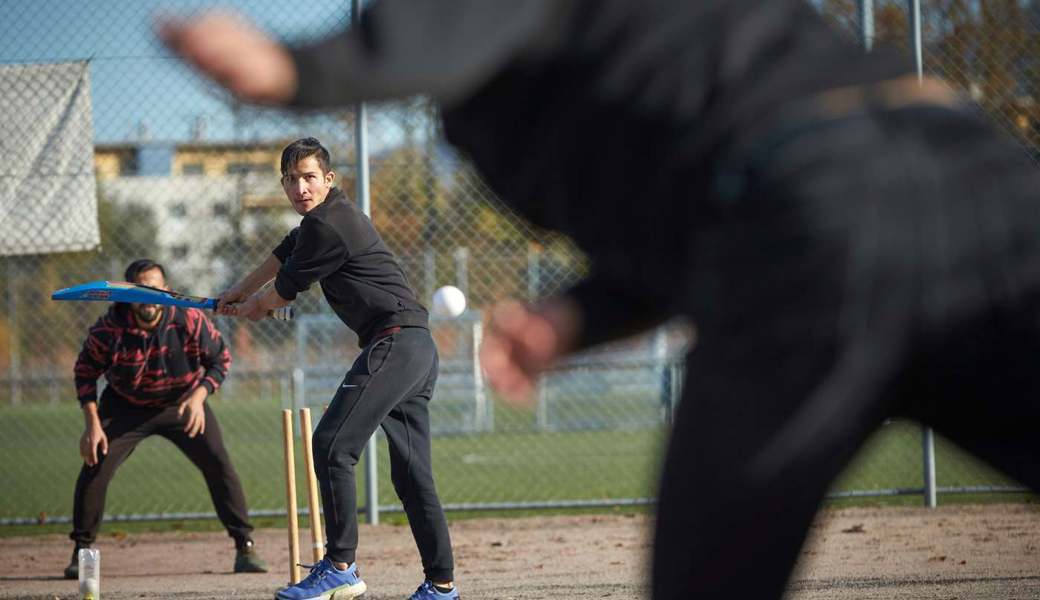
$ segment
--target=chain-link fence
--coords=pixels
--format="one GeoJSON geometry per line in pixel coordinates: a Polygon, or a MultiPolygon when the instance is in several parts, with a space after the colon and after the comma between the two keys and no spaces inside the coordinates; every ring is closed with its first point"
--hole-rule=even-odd
{"type": "MultiPolygon", "coordinates": [[[[911,56],[922,74],[940,78],[973,102],[986,117],[1021,144],[1034,161],[1040,158],[1040,109],[1035,101],[1040,93],[1040,2],[1011,0],[821,0],[816,4],[839,28],[871,50],[887,46],[897,48],[911,56]]],[[[876,483],[868,485],[867,494],[925,493],[925,502],[934,504],[935,494],[1012,491],[1023,489],[1014,482],[988,469],[943,439],[933,439],[932,433],[907,423],[889,424],[870,447],[862,452],[860,461],[837,487],[836,496],[859,496],[864,490],[844,490],[861,474],[869,482],[891,481],[892,465],[905,465],[905,469],[889,487],[876,483]],[[888,454],[893,448],[904,448],[902,456],[888,454]],[[890,446],[885,439],[903,439],[903,443],[890,446]]]]}
{"type": "MultiPolygon", "coordinates": [[[[278,181],[278,153],[289,140],[314,135],[330,147],[340,186],[353,197],[357,168],[354,110],[301,114],[241,106],[190,72],[157,45],[150,30],[159,2],[81,2],[57,1],[5,5],[0,38],[0,170],[6,241],[0,268],[0,443],[7,460],[0,476],[0,523],[68,519],[80,461],[77,448],[83,428],[71,372],[89,326],[109,307],[101,303],[54,303],[48,297],[56,289],[95,279],[121,279],[124,267],[135,258],[150,257],[165,263],[171,288],[190,294],[215,295],[268,255],[299,218],[287,204],[278,181]],[[96,218],[66,210],[96,184],[96,218]]],[[[572,359],[545,377],[535,404],[528,409],[504,405],[484,384],[476,357],[484,309],[503,297],[536,299],[566,288],[585,273],[585,259],[567,240],[535,229],[500,208],[473,169],[441,141],[435,108],[419,99],[369,108],[367,120],[372,220],[399,260],[424,303],[440,285],[454,284],[466,292],[470,309],[459,319],[432,322],[442,361],[440,383],[431,406],[435,432],[434,460],[439,490],[449,508],[480,508],[650,502],[657,462],[682,377],[681,356],[694,338],[683,323],[572,359]]],[[[227,382],[211,402],[254,513],[284,512],[279,408],[309,406],[319,411],[358,351],[352,335],[331,313],[315,290],[298,298],[296,321],[251,323],[216,318],[235,359],[227,382]]],[[[925,67],[968,91],[995,120],[1035,151],[1038,116],[1032,96],[1039,34],[1033,4],[1009,0],[924,2],[925,67]]],[[[201,476],[171,445],[151,437],[124,463],[110,489],[106,512],[117,519],[213,513],[201,476]]],[[[838,495],[919,493],[923,485],[920,432],[911,424],[895,423],[887,426],[834,489],[838,495]]],[[[237,8],[285,39],[314,37],[345,26],[350,16],[342,0],[311,0],[294,4],[241,0],[237,8]]],[[[944,489],[1007,485],[1006,481],[939,443],[939,480],[944,489]]],[[[911,38],[906,3],[878,2],[873,42],[906,45],[911,38]]],[[[850,0],[824,0],[816,4],[852,35],[860,35],[860,6],[850,0]]],[[[379,465],[378,503],[385,509],[397,505],[383,459],[379,465]]],[[[201,2],[180,2],[178,11],[203,7],[201,2]]]]}

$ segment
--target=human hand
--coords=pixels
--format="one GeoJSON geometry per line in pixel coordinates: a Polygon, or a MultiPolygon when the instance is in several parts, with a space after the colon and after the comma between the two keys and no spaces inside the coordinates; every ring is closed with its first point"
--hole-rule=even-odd
{"type": "Polygon", "coordinates": [[[547,301],[535,308],[512,301],[502,303],[493,309],[492,316],[484,333],[480,354],[481,362],[491,386],[513,404],[527,404],[540,374],[554,362],[573,348],[580,322],[580,313],[576,305],[566,299],[558,298],[547,301]]]}
{"type": "Polygon", "coordinates": [[[106,455],[108,451],[108,439],[100,423],[96,421],[87,426],[81,437],[79,446],[80,454],[87,466],[95,466],[99,461],[99,457],[106,455]]]}
{"type": "Polygon", "coordinates": [[[243,302],[232,307],[236,311],[235,315],[239,317],[246,318],[252,321],[258,321],[268,316],[268,309],[265,308],[262,302],[262,294],[258,293],[250,296],[243,302]]]}
{"type": "Polygon", "coordinates": [[[185,425],[183,429],[188,435],[189,438],[193,438],[197,435],[203,434],[205,430],[205,419],[204,402],[208,394],[207,389],[201,385],[198,385],[183,397],[179,402],[177,413],[178,419],[185,418],[185,425]]]}
{"type": "Polygon", "coordinates": [[[245,294],[240,286],[236,284],[219,295],[217,299],[218,300],[217,307],[213,310],[218,314],[236,316],[238,311],[236,304],[247,298],[247,294],[245,294]]]}
{"type": "Polygon", "coordinates": [[[240,17],[228,12],[211,11],[194,18],[184,20],[170,17],[159,19],[156,24],[157,35],[173,52],[224,87],[242,101],[268,104],[284,104],[293,98],[297,87],[297,74],[295,65],[286,48],[240,17]]]}

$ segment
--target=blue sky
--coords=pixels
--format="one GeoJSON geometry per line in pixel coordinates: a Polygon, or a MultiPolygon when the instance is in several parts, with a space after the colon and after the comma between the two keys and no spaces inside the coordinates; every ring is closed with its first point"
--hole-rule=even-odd
{"type": "MultiPolygon", "coordinates": [[[[313,128],[315,121],[306,122],[281,112],[251,109],[234,117],[227,98],[213,86],[199,78],[168,53],[156,40],[152,31],[153,17],[161,12],[185,14],[216,5],[231,7],[246,15],[264,29],[288,40],[316,37],[343,27],[349,18],[349,3],[345,0],[230,0],[219,3],[191,0],[0,0],[0,64],[55,62],[90,59],[95,136],[97,144],[138,140],[142,123],[153,141],[180,141],[189,139],[195,123],[202,119],[208,140],[255,139],[275,135],[285,128],[313,128]]],[[[315,117],[324,131],[337,126],[336,115],[315,117]]]]}

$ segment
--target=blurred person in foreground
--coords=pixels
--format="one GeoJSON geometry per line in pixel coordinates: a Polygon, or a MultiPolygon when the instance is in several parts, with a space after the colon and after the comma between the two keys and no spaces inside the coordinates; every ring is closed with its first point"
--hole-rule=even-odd
{"type": "Polygon", "coordinates": [[[502,200],[536,224],[569,234],[591,257],[591,276],[566,293],[535,305],[505,304],[495,310],[483,343],[483,364],[493,385],[515,398],[528,395],[538,374],[561,355],[649,328],[674,316],[690,317],[698,328],[698,347],[687,356],[687,378],[660,482],[652,577],[654,598],[780,598],[813,517],[831,483],[869,435],[893,414],[918,419],[1034,489],[1040,489],[1040,449],[1033,429],[1040,416],[1040,374],[1033,364],[1040,351],[1040,217],[1036,197],[1040,179],[1020,149],[997,134],[937,80],[918,81],[907,59],[881,51],[866,55],[801,0],[527,0],[465,0],[430,2],[383,0],[366,11],[359,26],[312,44],[286,48],[225,13],[163,23],[159,33],[172,49],[246,101],[312,108],[425,93],[441,103],[446,137],[469,157],[502,200]]]}
{"type": "Polygon", "coordinates": [[[262,318],[272,309],[284,306],[317,282],[332,310],[357,335],[360,351],[313,432],[314,467],[321,493],[326,536],[325,554],[303,581],[276,592],[277,600],[302,600],[332,597],[345,600],[361,596],[367,589],[356,560],[358,541],[358,517],[355,467],[369,439],[381,426],[388,442],[392,483],[405,511],[422,562],[424,578],[411,600],[458,600],[450,535],[433,479],[429,405],[437,379],[439,359],[429,328],[429,315],[412,290],[401,267],[368,218],[336,185],[328,150],[316,138],[302,138],[284,147],[280,162],[282,188],[290,205],[303,219],[255,269],[221,295],[217,312],[255,320],[262,318]]]}
{"type": "MultiPolygon", "coordinates": [[[[233,565],[234,573],[265,573],[266,565],[256,552],[242,486],[225,448],[219,424],[205,399],[220,388],[232,360],[220,334],[203,312],[199,309],[134,303],[115,303],[91,328],[74,368],[77,394],[84,414],[85,430],[80,441],[80,453],[84,461],[75,487],[72,540],[75,544],[72,558],[63,575],[68,579],[78,578],[77,551],[94,543],[101,524],[108,486],[120,466],[145,438],[156,434],[172,442],[202,473],[218,516],[235,545],[236,553],[233,565]],[[98,399],[97,380],[103,375],[108,383],[98,399]]],[[[133,261],[124,272],[126,281],[167,290],[164,266],[148,258],[133,261]]]]}

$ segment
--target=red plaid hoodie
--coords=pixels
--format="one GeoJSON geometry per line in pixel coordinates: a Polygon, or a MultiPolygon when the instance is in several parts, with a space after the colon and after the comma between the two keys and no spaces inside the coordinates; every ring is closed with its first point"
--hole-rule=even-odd
{"type": "Polygon", "coordinates": [[[97,379],[104,374],[108,384],[104,397],[114,395],[132,405],[142,407],[157,407],[176,403],[183,395],[199,385],[204,385],[211,395],[224,380],[231,362],[231,357],[219,332],[199,309],[165,306],[158,326],[151,330],[140,329],[127,305],[117,303],[91,327],[74,369],[76,390],[80,404],[97,401],[97,379]]]}

